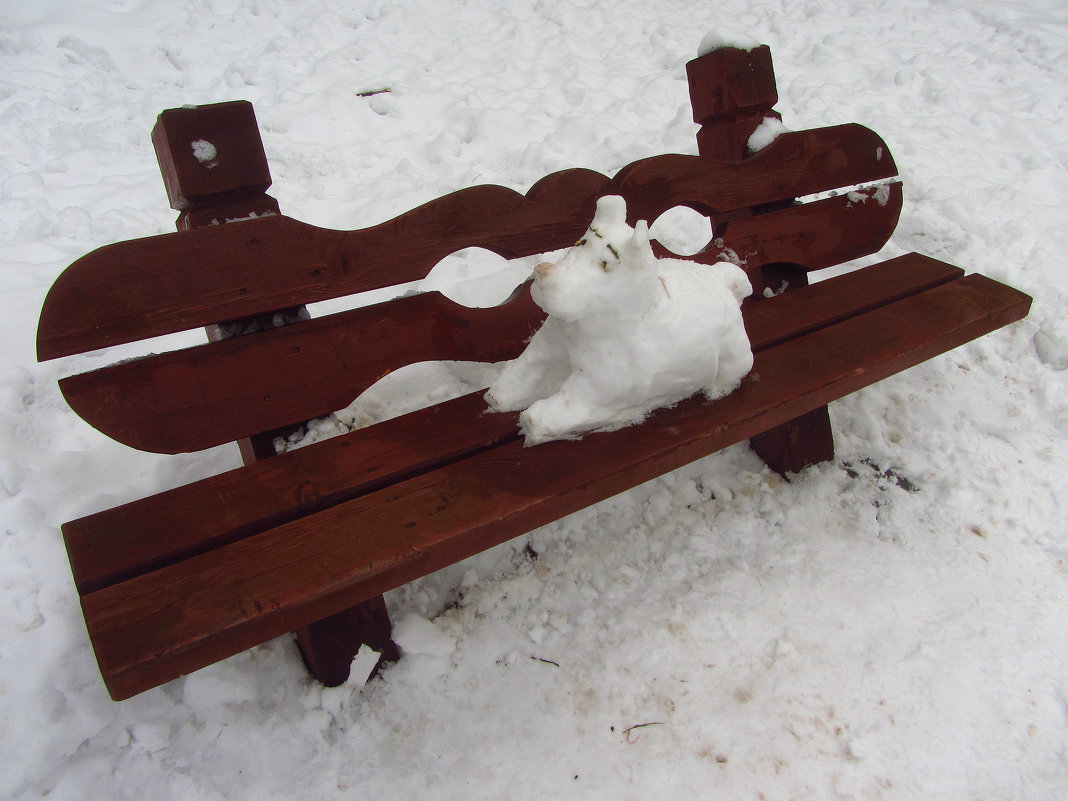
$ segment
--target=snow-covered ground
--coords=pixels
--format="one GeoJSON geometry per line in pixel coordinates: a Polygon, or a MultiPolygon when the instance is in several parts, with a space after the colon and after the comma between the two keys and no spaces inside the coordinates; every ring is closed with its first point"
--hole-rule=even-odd
{"type": "MultiPolygon", "coordinates": [[[[0,7],[0,512],[0,796],[15,799],[287,799],[370,798],[1062,799],[1068,797],[1068,525],[1065,520],[1068,424],[1068,225],[1068,7],[1060,0],[946,2],[841,0],[334,1],[230,0],[11,0],[0,7]],[[120,357],[121,351],[36,365],[33,345],[39,308],[48,286],[68,263],[96,245],[173,229],[147,133],[162,108],[240,98],[254,101],[283,211],[322,227],[363,228],[472,182],[526,189],[547,172],[578,165],[611,174],[632,160],[664,152],[696,153],[683,67],[710,31],[771,44],[785,124],[792,129],[857,121],[886,139],[905,179],[905,214],[884,256],[916,250],[1008,282],[1037,297],[1030,318],[831,405],[838,459],[784,483],[739,445],[388,596],[407,656],[379,680],[325,691],[306,677],[292,642],[278,640],[118,705],[109,701],[95,668],[58,529],[64,520],[237,465],[235,447],[177,458],[142,454],[104,439],[67,410],[56,377],[120,357]]],[[[472,265],[436,279],[477,297],[510,290],[508,275],[471,284],[472,265]]],[[[382,391],[371,405],[382,412],[431,391],[409,379],[407,399],[382,391]]]]}

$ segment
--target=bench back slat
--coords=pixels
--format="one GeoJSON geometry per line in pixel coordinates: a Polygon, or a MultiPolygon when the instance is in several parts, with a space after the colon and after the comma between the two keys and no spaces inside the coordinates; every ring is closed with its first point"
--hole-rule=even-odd
{"type": "Polygon", "coordinates": [[[45,301],[38,330],[38,358],[47,359],[270,312],[422,279],[444,257],[463,248],[481,246],[510,259],[569,246],[585,229],[607,178],[590,170],[566,170],[544,178],[524,196],[501,186],[484,185],[453,192],[372,228],[348,232],[318,228],[281,215],[124,242],[100,248],[74,262],[55,282],[45,301]]]}
{"type": "Polygon", "coordinates": [[[38,358],[49,359],[421,279],[443,258],[466,247],[483,247],[510,259],[568,247],[586,229],[598,196],[617,192],[628,200],[629,218],[652,220],[675,205],[688,205],[715,216],[893,176],[897,170],[882,139],[861,125],[847,125],[785,134],[753,158],[734,162],[679,155],[658,156],[630,164],[613,180],[589,170],[569,170],[546,177],[524,196],[500,186],[480,186],[452,193],[372,228],[346,232],[322,229],[279,216],[126,242],[100,248],[73,263],[57,280],[46,298],[38,331],[38,358]]]}
{"type": "MultiPolygon", "coordinates": [[[[739,260],[748,267],[788,262],[810,272],[878,252],[886,244],[896,227],[902,207],[901,183],[883,184],[878,190],[865,190],[767,212],[727,223],[722,233],[705,251],[694,257],[707,264],[722,260],[739,260]]],[[[754,292],[762,290],[757,284],[761,276],[750,268],[750,277],[754,282],[754,292]]]]}
{"type": "MultiPolygon", "coordinates": [[[[519,438],[516,414],[486,414],[481,393],[475,393],[338,437],[68,523],[63,530],[77,586],[83,594],[166,565],[350,499],[406,477],[519,438]]],[[[754,349],[758,353],[791,337],[799,336],[959,278],[961,269],[913,253],[812,286],[796,289],[767,303],[747,301],[742,312],[754,349]]],[[[309,389],[299,374],[293,379],[298,392],[309,389]]]]}
{"type": "Polygon", "coordinates": [[[343,312],[284,327],[127,362],[62,379],[59,384],[68,403],[86,421],[115,440],[142,450],[173,453],[198,450],[343,409],[377,380],[407,364],[435,360],[495,362],[516,357],[545,316],[525,288],[498,308],[474,309],[461,306],[434,292],[343,312]]]}

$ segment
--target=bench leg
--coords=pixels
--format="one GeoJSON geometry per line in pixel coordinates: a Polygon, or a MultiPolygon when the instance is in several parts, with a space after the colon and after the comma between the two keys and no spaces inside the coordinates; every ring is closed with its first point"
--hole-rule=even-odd
{"type": "MultiPolygon", "coordinates": [[[[766,464],[781,475],[800,472],[805,467],[834,459],[833,435],[827,407],[823,406],[751,438],[750,445],[766,464]]],[[[790,265],[770,264],[762,268],[760,279],[763,285],[777,292],[787,291],[808,285],[807,274],[790,265]]]]}
{"type": "Polygon", "coordinates": [[[363,603],[316,622],[295,632],[298,646],[308,669],[317,680],[330,687],[338,686],[348,679],[352,661],[361,646],[365,644],[382,655],[371,676],[375,675],[380,668],[399,659],[399,650],[391,638],[392,628],[383,596],[379,596],[363,603]]]}
{"type": "Polygon", "coordinates": [[[827,407],[824,406],[751,438],[750,445],[766,464],[781,475],[800,472],[803,468],[820,462],[834,460],[833,437],[827,407]]]}
{"type": "MultiPolygon", "coordinates": [[[[272,182],[252,105],[246,101],[163,111],[151,135],[172,208],[183,211],[175,224],[180,231],[213,226],[219,219],[237,219],[281,213],[277,201],[265,194],[272,182]],[[197,138],[232,143],[229,158],[208,166],[212,171],[208,178],[204,167],[188,157],[189,142],[197,138]]],[[[351,661],[363,643],[382,655],[379,665],[399,659],[399,652],[391,637],[391,625],[384,600],[381,596],[326,618],[295,632],[304,661],[313,675],[327,686],[338,686],[348,679],[351,661]]],[[[242,440],[239,445],[244,463],[248,464],[275,456],[273,438],[290,434],[299,424],[242,440]]],[[[211,342],[229,337],[227,326],[209,326],[207,333],[211,342]]],[[[303,308],[278,310],[293,323],[305,316],[303,308]]],[[[238,322],[246,324],[258,321],[250,318],[238,322]]],[[[275,312],[264,316],[273,320],[275,312]]]]}

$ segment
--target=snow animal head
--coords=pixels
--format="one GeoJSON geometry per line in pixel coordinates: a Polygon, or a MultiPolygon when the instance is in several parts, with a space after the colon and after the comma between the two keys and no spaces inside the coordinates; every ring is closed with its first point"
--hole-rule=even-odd
{"type": "Polygon", "coordinates": [[[633,229],[626,222],[626,207],[624,199],[618,196],[604,196],[597,201],[595,216],[586,233],[557,263],[543,262],[535,267],[532,297],[549,314],[566,321],[573,321],[598,309],[611,308],[618,312],[637,310],[653,301],[656,280],[656,260],[650,245],[647,222],[640,220],[633,229]]]}

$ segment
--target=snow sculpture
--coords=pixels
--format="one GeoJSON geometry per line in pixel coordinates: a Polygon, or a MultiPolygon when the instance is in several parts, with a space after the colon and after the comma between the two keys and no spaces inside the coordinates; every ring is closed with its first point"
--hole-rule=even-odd
{"type": "Polygon", "coordinates": [[[644,220],[632,228],[627,224],[624,198],[609,195],[598,200],[595,216],[584,237],[555,264],[544,262],[535,267],[532,297],[549,315],[521,355],[506,365],[485,396],[492,411],[522,410],[519,423],[527,445],[578,437],[587,432],[612,430],[640,422],[653,409],[674,404],[700,391],[712,400],[732,392],[752,366],[753,357],[740,312],[740,302],[753,292],[745,272],[731,263],[705,265],[677,259],[655,259],[644,220]]]}

